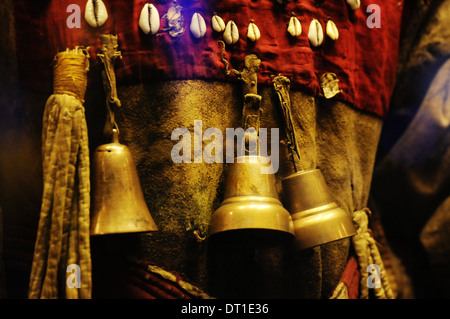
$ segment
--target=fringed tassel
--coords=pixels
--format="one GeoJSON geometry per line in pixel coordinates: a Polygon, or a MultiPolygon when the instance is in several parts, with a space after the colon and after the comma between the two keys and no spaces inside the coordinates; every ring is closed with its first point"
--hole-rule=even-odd
{"type": "Polygon", "coordinates": [[[29,299],[54,299],[58,298],[79,299],[91,299],[91,264],[89,231],[90,197],[90,178],[87,128],[83,104],[87,81],[87,72],[89,68],[89,57],[86,49],[77,48],[59,53],[55,56],[54,77],[54,93],[47,101],[44,112],[42,138],[43,170],[43,195],[28,294],[29,299]],[[80,282],[66,283],[67,267],[72,264],[79,266],[80,282]]]}

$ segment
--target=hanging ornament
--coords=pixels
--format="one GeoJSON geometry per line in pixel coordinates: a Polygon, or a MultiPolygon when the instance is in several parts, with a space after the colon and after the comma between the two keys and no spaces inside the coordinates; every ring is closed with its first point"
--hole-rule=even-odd
{"type": "Polygon", "coordinates": [[[338,79],[336,74],[334,73],[325,73],[321,75],[320,80],[320,85],[323,91],[323,93],[326,99],[329,99],[342,92],[342,91],[339,87],[339,79],[338,79]]]}
{"type": "Polygon", "coordinates": [[[195,13],[192,17],[190,26],[190,30],[194,37],[198,39],[202,37],[206,34],[206,24],[204,19],[199,13],[195,13]]]}
{"type": "Polygon", "coordinates": [[[317,47],[321,45],[323,41],[324,37],[323,33],[323,29],[320,23],[317,19],[313,19],[310,24],[308,34],[308,38],[311,44],[315,47],[317,47]]]}
{"type": "Polygon", "coordinates": [[[290,35],[294,37],[297,37],[301,35],[302,31],[301,23],[295,15],[292,15],[289,21],[287,30],[290,35]]]}
{"type": "Polygon", "coordinates": [[[337,40],[339,37],[339,32],[336,25],[332,20],[328,20],[327,24],[326,25],[326,34],[333,40],[337,40]]]}
{"type": "Polygon", "coordinates": [[[230,45],[233,44],[235,44],[239,39],[239,32],[237,27],[233,20],[228,21],[228,22],[224,31],[223,37],[225,42],[230,45]]]}
{"type": "Polygon", "coordinates": [[[260,37],[260,31],[256,24],[252,21],[254,20],[252,19],[248,27],[247,35],[248,39],[254,42],[258,40],[260,37]]]}
{"type": "Polygon", "coordinates": [[[90,299],[92,294],[92,273],[89,226],[90,208],[90,166],[88,130],[85,115],[84,101],[87,84],[87,74],[89,67],[89,59],[88,48],[77,48],[60,52],[55,56],[53,74],[53,93],[48,99],[44,109],[42,134],[43,146],[42,150],[43,178],[44,186],[40,216],[30,277],[28,299],[90,299]],[[82,284],[76,290],[66,283],[66,274],[58,270],[67,269],[73,264],[77,264],[82,275],[82,284]]]}
{"type": "Polygon", "coordinates": [[[149,33],[153,35],[157,33],[160,27],[160,18],[159,13],[155,6],[152,4],[146,3],[142,9],[140,14],[139,21],[139,26],[141,29],[145,34],[149,34],[149,33]]]}
{"type": "Polygon", "coordinates": [[[287,144],[295,172],[282,180],[282,184],[284,205],[291,214],[295,237],[295,246],[299,249],[307,249],[352,236],[356,234],[352,221],[349,215],[333,201],[325,180],[323,175],[318,168],[302,170],[301,167],[299,147],[296,141],[296,134],[292,119],[292,113],[290,97],[289,95],[290,83],[288,78],[281,75],[273,78],[274,88],[279,98],[280,104],[283,114],[286,131],[287,144]]]}
{"type": "Polygon", "coordinates": [[[184,32],[185,31],[184,26],[184,16],[183,18],[182,11],[183,7],[178,4],[176,0],[174,1],[173,1],[167,12],[167,13],[162,17],[167,19],[168,21],[168,28],[166,29],[171,37],[178,39],[184,32]]]}
{"type": "Polygon", "coordinates": [[[89,25],[95,28],[102,26],[106,21],[108,19],[108,15],[106,7],[102,0],[88,0],[86,4],[85,11],[85,19],[89,25]]]}
{"type": "Polygon", "coordinates": [[[212,26],[213,30],[219,33],[224,31],[225,29],[225,24],[222,18],[219,16],[215,14],[214,15],[212,18],[212,26]]]}
{"type": "Polygon", "coordinates": [[[346,0],[347,4],[349,5],[352,10],[357,10],[360,6],[360,0],[346,0]]]}

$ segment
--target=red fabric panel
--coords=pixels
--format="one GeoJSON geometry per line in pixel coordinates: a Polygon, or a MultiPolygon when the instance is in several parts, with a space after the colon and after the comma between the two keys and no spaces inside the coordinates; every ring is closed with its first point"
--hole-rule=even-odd
{"type": "Polygon", "coordinates": [[[358,263],[355,256],[351,255],[344,270],[339,283],[343,282],[347,286],[348,290],[348,299],[358,299],[359,297],[360,274],[358,263]]]}
{"type": "Polygon", "coordinates": [[[345,282],[348,288],[349,298],[350,299],[358,299],[359,293],[360,278],[360,274],[358,266],[358,262],[354,256],[351,256],[346,267],[342,276],[341,280],[345,282]]]}
{"type": "MultiPolygon", "coordinates": [[[[118,34],[123,61],[115,66],[118,84],[138,83],[145,80],[186,79],[201,79],[227,81],[235,79],[224,75],[224,66],[220,59],[221,51],[217,41],[223,37],[211,29],[211,17],[215,11],[226,22],[232,19],[237,24],[240,34],[239,42],[227,48],[226,56],[234,69],[242,69],[245,54],[256,53],[262,61],[259,81],[265,85],[271,85],[270,75],[283,74],[290,78],[292,87],[303,89],[313,94],[322,94],[318,80],[323,73],[332,72],[337,74],[342,92],[334,98],[349,102],[357,108],[383,117],[386,113],[394,83],[397,60],[403,1],[362,0],[361,8],[356,11],[351,11],[344,0],[328,0],[318,7],[313,0],[291,1],[286,5],[280,5],[274,0],[251,1],[247,0],[178,0],[183,9],[185,32],[177,41],[165,33],[157,37],[146,35],[138,28],[139,13],[147,0],[105,1],[110,16],[104,26],[97,29],[90,27],[84,19],[85,0],[62,0],[44,1],[16,0],[15,5],[16,32],[19,66],[24,83],[37,90],[45,89],[51,91],[52,70],[50,64],[56,52],[79,45],[90,46],[93,66],[97,62],[95,56],[100,47],[100,33],[118,34]],[[340,38],[335,42],[326,37],[320,48],[311,48],[307,38],[309,24],[312,18],[319,19],[324,30],[328,16],[335,22],[340,32],[340,38]],[[205,38],[195,39],[189,32],[190,19],[194,12],[202,13],[208,28],[205,38]],[[71,12],[66,12],[68,4],[78,4],[81,8],[81,29],[69,29],[65,23],[71,12]],[[377,4],[381,9],[381,29],[369,29],[365,20],[372,12],[366,13],[368,4],[377,4]],[[302,35],[297,39],[292,39],[285,30],[292,12],[296,13],[302,25],[302,35]],[[254,44],[246,39],[247,26],[251,18],[255,21],[262,33],[261,39],[254,44]]],[[[161,18],[167,11],[172,1],[151,1],[159,11],[161,18]]],[[[166,19],[161,19],[161,31],[167,26],[166,19]]]]}

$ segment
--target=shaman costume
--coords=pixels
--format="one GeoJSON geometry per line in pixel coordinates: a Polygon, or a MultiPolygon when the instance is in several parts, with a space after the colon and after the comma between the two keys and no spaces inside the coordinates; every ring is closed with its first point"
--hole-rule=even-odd
{"type": "MultiPolygon", "coordinates": [[[[156,226],[153,232],[91,237],[93,298],[113,297],[144,298],[369,298],[367,266],[377,264],[381,270],[381,288],[373,293],[378,298],[395,297],[367,221],[370,217],[369,198],[378,143],[384,119],[387,115],[395,83],[404,2],[344,1],[294,1],[272,0],[250,1],[169,1],[77,1],[81,19],[77,21],[77,8],[67,9],[75,1],[55,0],[40,4],[27,0],[19,0],[7,5],[15,20],[15,57],[22,95],[15,108],[33,136],[16,161],[28,167],[27,178],[33,180],[30,202],[20,203],[20,193],[2,202],[6,233],[14,243],[14,227],[27,228],[27,247],[21,257],[8,254],[5,271],[10,270],[16,259],[20,259],[19,273],[26,276],[30,273],[39,216],[41,166],[29,165],[29,158],[40,158],[40,140],[42,116],[46,100],[52,91],[52,60],[57,52],[78,46],[89,47],[90,65],[84,102],[91,155],[100,146],[110,142],[113,129],[119,129],[120,141],[128,147],[133,156],[146,204],[156,226]],[[227,196],[227,163],[185,162],[176,164],[170,156],[175,142],[171,137],[176,128],[192,130],[196,120],[202,120],[203,130],[216,127],[223,132],[228,128],[280,128],[279,164],[270,193],[286,206],[283,190],[289,187],[282,181],[299,171],[320,171],[327,189],[326,204],[335,204],[349,219],[347,236],[300,247],[277,233],[240,231],[214,240],[209,229],[212,217],[227,196]],[[114,59],[108,60],[102,46],[105,35],[117,36],[114,59]],[[16,209],[27,218],[10,217],[16,209]],[[121,278],[116,282],[107,281],[111,276],[121,278]]],[[[25,280],[14,292],[21,297],[29,287],[25,280]]],[[[25,179],[24,172],[7,172],[18,181],[25,179]]],[[[4,168],[13,163],[6,160],[4,168]]]]}

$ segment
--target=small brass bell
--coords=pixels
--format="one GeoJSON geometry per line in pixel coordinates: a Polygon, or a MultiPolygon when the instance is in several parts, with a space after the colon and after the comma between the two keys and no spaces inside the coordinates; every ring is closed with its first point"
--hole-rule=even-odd
{"type": "Polygon", "coordinates": [[[309,248],[352,236],[356,234],[352,220],[349,214],[338,206],[331,197],[323,176],[319,169],[300,171],[289,176],[282,180],[283,192],[285,199],[285,206],[291,213],[294,226],[297,244],[300,249],[304,249],[309,248]]]}
{"type": "Polygon", "coordinates": [[[213,214],[211,219],[209,231],[211,235],[221,232],[242,229],[262,229],[280,231],[294,236],[292,220],[290,214],[282,205],[278,198],[278,194],[275,187],[275,177],[272,169],[268,175],[261,173],[264,169],[270,169],[271,165],[268,158],[257,156],[241,156],[234,159],[234,163],[230,164],[226,181],[224,200],[221,205],[213,214]]]}
{"type": "Polygon", "coordinates": [[[120,144],[118,138],[118,132],[114,128],[112,143],[101,145],[96,149],[94,159],[94,185],[93,208],[90,231],[91,235],[95,235],[144,232],[157,231],[158,229],[149,211],[145,201],[132,155],[127,146],[120,144]]]}

